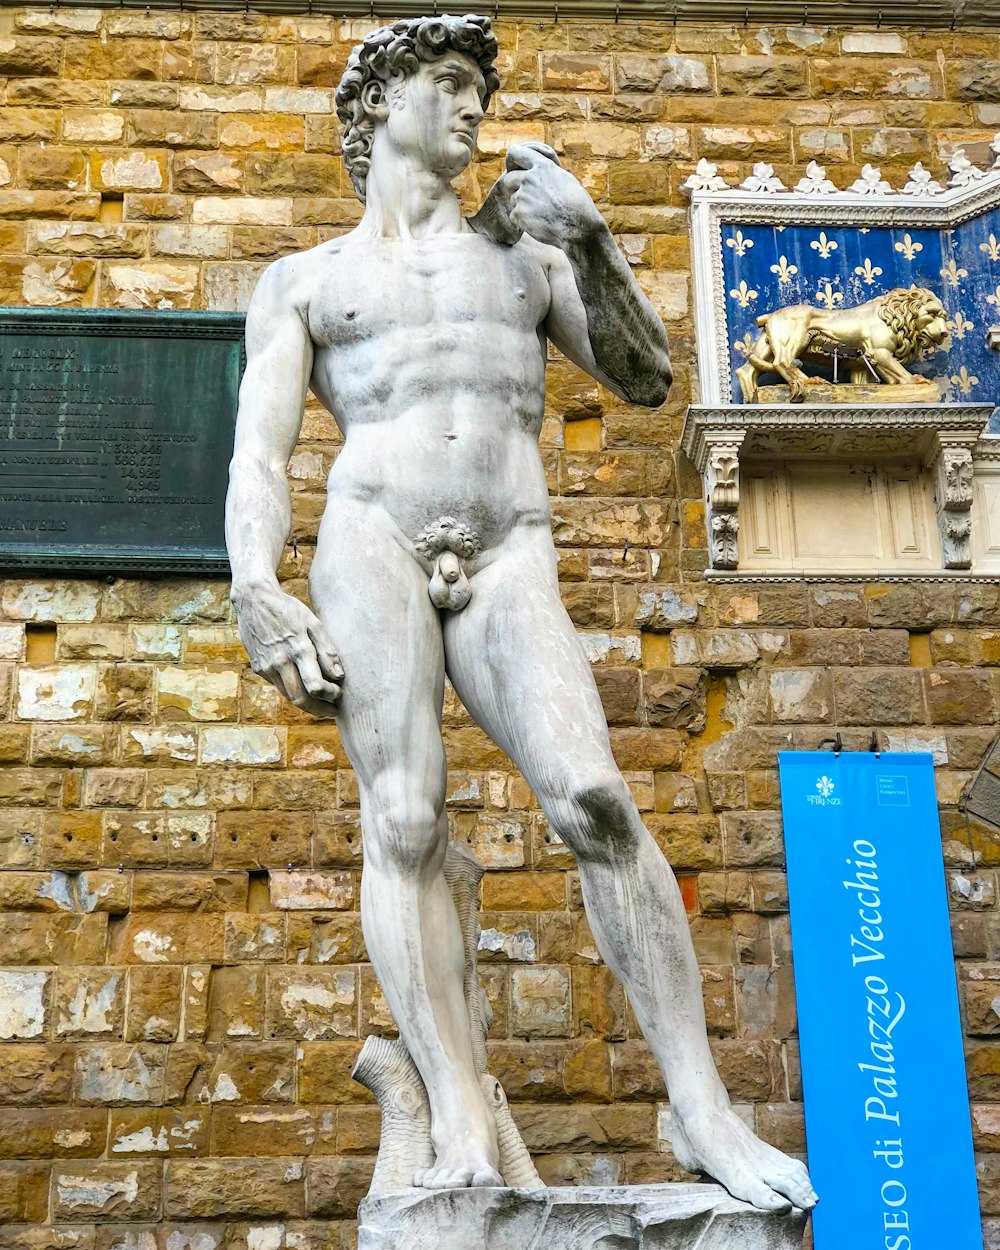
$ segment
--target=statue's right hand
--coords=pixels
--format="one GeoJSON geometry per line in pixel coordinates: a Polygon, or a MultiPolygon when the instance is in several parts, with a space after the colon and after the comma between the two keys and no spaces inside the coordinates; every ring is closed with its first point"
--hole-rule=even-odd
{"type": "Polygon", "coordinates": [[[327,718],[335,716],[344,677],[343,667],[323,624],[305,604],[279,590],[266,589],[233,596],[241,639],[248,654],[253,671],[264,677],[292,703],[316,716],[327,718]]]}

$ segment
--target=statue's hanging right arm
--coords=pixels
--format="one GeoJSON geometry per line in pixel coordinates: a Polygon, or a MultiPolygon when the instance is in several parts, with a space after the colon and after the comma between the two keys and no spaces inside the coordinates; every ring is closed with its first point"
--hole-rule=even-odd
{"type": "Polygon", "coordinates": [[[321,716],[332,716],[344,674],[340,662],[321,622],[304,604],[281,590],[275,573],[291,526],[291,503],[285,471],[298,437],[313,360],[313,348],[302,309],[296,304],[297,257],[273,264],[262,276],[249,307],[246,328],[247,366],[240,390],[239,409],[226,505],[226,537],[232,571],[232,596],[242,639],[254,668],[296,705],[321,716]]]}

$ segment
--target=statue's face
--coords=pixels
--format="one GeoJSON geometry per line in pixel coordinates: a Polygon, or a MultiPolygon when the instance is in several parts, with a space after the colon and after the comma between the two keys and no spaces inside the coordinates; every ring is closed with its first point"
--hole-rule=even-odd
{"type": "Polygon", "coordinates": [[[934,344],[943,343],[949,334],[947,315],[941,301],[935,296],[929,296],[917,315],[917,329],[924,336],[926,340],[934,344]]]}
{"type": "Polygon", "coordinates": [[[389,108],[385,122],[390,142],[428,171],[454,179],[470,162],[475,149],[479,122],[483,118],[487,92],[484,77],[476,62],[464,54],[450,51],[432,61],[421,61],[416,71],[389,84],[387,92],[389,108]]]}

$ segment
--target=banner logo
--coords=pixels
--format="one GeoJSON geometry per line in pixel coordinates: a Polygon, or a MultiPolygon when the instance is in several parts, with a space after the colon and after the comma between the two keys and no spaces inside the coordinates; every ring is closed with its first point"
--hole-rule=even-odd
{"type": "Polygon", "coordinates": [[[813,805],[826,806],[826,805],[837,806],[841,805],[841,798],[832,796],[835,789],[835,783],[831,778],[824,774],[817,779],[815,787],[819,795],[807,795],[807,802],[813,805]]]}

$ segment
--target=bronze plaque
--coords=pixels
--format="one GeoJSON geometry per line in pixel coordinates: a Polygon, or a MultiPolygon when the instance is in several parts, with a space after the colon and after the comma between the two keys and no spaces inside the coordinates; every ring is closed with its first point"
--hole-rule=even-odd
{"type": "Polygon", "coordinates": [[[179,572],[229,573],[224,537],[224,504],[244,355],[242,313],[24,309],[0,308],[0,410],[5,415],[0,435],[0,569],[131,574],[179,572]]]}

